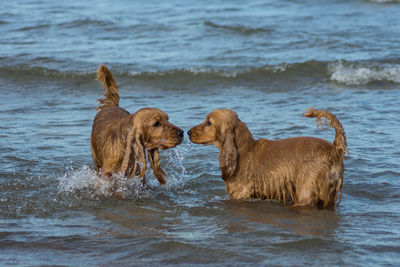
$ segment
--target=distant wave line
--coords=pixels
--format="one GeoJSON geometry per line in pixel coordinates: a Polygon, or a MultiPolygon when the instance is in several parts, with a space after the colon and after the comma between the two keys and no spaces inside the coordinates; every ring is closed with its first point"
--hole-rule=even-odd
{"type": "Polygon", "coordinates": [[[209,21],[204,21],[203,24],[208,27],[216,29],[227,30],[231,32],[234,32],[246,35],[248,35],[260,33],[269,33],[274,31],[274,29],[258,27],[251,27],[240,25],[223,25],[219,24],[209,21]]]}

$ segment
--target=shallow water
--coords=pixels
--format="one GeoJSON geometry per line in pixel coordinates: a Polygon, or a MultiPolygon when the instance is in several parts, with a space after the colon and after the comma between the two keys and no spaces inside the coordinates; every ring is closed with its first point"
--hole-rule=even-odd
{"type": "Polygon", "coordinates": [[[398,119],[400,112],[400,7],[399,1],[331,1],[317,4],[313,1],[255,1],[243,5],[234,1],[169,2],[93,1],[62,3],[51,1],[9,1],[0,3],[0,89],[3,96],[0,112],[0,265],[106,265],[211,264],[234,265],[250,264],[265,265],[400,265],[400,159],[400,130],[398,119]],[[162,165],[168,176],[167,186],[160,187],[150,170],[146,174],[150,189],[143,189],[137,181],[118,178],[119,189],[123,197],[118,199],[111,196],[98,183],[90,152],[89,138],[97,101],[102,95],[101,87],[95,80],[95,71],[101,63],[107,64],[114,74],[121,91],[120,105],[131,112],[146,106],[158,107],[169,113],[170,121],[186,131],[203,120],[212,109],[225,107],[234,109],[256,137],[275,139],[307,135],[333,140],[334,130],[321,131],[312,120],[300,116],[308,107],[325,109],[337,115],[346,131],[350,154],[346,157],[343,201],[335,211],[303,208],[291,209],[272,201],[232,201],[226,195],[218,164],[217,148],[190,144],[186,135],[184,142],[175,149],[162,152],[162,165]]]}

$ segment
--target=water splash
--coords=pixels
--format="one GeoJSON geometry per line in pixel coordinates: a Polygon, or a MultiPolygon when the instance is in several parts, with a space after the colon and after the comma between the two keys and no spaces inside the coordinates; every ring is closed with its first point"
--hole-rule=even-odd
{"type": "Polygon", "coordinates": [[[176,189],[182,188],[184,184],[188,181],[189,177],[188,173],[183,164],[185,158],[191,148],[191,143],[187,142],[186,144],[183,144],[175,148],[167,150],[167,156],[165,164],[164,162],[166,172],[168,177],[166,188],[167,190],[176,189]]]}
{"type": "Polygon", "coordinates": [[[123,175],[115,174],[109,179],[103,179],[93,170],[89,166],[85,165],[77,169],[66,173],[61,177],[58,178],[58,184],[57,188],[60,193],[76,194],[83,193],[84,196],[90,198],[96,198],[100,196],[110,197],[115,196],[122,198],[139,198],[146,195],[146,189],[142,184],[141,179],[136,177],[130,178],[123,177],[123,175]]]}
{"type": "Polygon", "coordinates": [[[182,188],[188,179],[188,175],[183,163],[185,156],[191,150],[190,145],[180,146],[176,148],[167,150],[167,155],[163,161],[164,169],[168,177],[166,186],[160,186],[148,162],[145,175],[147,185],[144,186],[141,179],[137,177],[127,178],[119,174],[115,174],[109,179],[103,179],[92,169],[87,164],[77,169],[72,168],[67,168],[68,170],[64,175],[58,178],[58,183],[57,188],[60,193],[75,194],[81,194],[86,197],[91,198],[96,198],[100,196],[109,197],[117,196],[119,198],[135,199],[149,197],[152,191],[159,189],[163,191],[172,191],[182,188]]]}
{"type": "Polygon", "coordinates": [[[92,170],[86,165],[83,166],[77,170],[73,171],[70,173],[66,173],[61,177],[58,178],[59,183],[57,187],[60,192],[73,192],[80,189],[91,187],[95,184],[97,177],[97,175],[94,170],[92,170]]]}

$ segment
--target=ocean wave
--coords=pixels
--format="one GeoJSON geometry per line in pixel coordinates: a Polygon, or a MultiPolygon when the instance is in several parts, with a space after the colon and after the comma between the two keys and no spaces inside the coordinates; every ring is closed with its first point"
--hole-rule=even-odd
{"type": "Polygon", "coordinates": [[[372,2],[379,3],[384,3],[382,4],[389,3],[400,3],[400,0],[369,0],[372,2]]]}
{"type": "Polygon", "coordinates": [[[38,25],[26,26],[16,29],[16,31],[22,32],[31,31],[42,29],[48,29],[52,26],[49,24],[36,24],[38,25]]]}
{"type": "Polygon", "coordinates": [[[150,79],[166,77],[168,78],[181,77],[187,76],[193,78],[198,77],[214,79],[229,80],[237,80],[251,78],[259,78],[285,74],[294,75],[299,71],[303,74],[307,72],[310,76],[314,74],[319,75],[324,72],[319,71],[326,66],[327,62],[309,61],[308,62],[291,64],[283,63],[275,65],[268,65],[255,67],[247,66],[240,66],[235,68],[223,69],[215,69],[211,67],[205,67],[195,68],[193,67],[185,69],[176,69],[164,71],[146,71],[142,72],[138,71],[132,71],[124,74],[139,79],[150,79]]]}
{"type": "Polygon", "coordinates": [[[274,31],[273,29],[256,27],[249,27],[241,25],[222,25],[209,21],[204,21],[203,24],[208,27],[216,29],[224,30],[245,35],[249,35],[261,33],[269,33],[274,31]]]}
{"type": "Polygon", "coordinates": [[[104,27],[106,27],[114,24],[114,22],[110,21],[103,20],[99,20],[87,18],[80,18],[78,19],[77,19],[61,23],[60,23],[56,26],[60,27],[67,28],[78,28],[84,26],[104,27]]]}
{"type": "Polygon", "coordinates": [[[328,67],[328,73],[330,76],[330,80],[332,81],[349,85],[365,85],[374,82],[383,82],[400,83],[400,64],[387,64],[365,63],[348,62],[342,61],[337,61],[339,62],[330,63],[328,67]]]}
{"type": "MultiPolygon", "coordinates": [[[[130,66],[114,66],[111,64],[108,65],[115,76],[144,80],[167,79],[172,80],[175,78],[203,78],[229,80],[236,80],[248,77],[252,77],[280,75],[286,73],[294,74],[298,71],[311,74],[316,72],[321,73],[319,70],[325,67],[327,63],[316,61],[308,61],[310,62],[289,64],[285,63],[274,65],[268,65],[256,67],[246,66],[241,66],[230,68],[217,69],[210,67],[191,67],[178,69],[162,70],[128,70],[130,66]]],[[[73,78],[91,76],[95,75],[98,66],[91,66],[91,70],[74,70],[64,69],[64,66],[71,66],[67,62],[63,62],[48,58],[38,58],[32,59],[28,62],[23,64],[15,64],[9,65],[5,64],[1,64],[2,58],[0,58],[0,75],[6,72],[10,73],[27,74],[60,78],[73,78]],[[58,69],[51,68],[57,65],[61,67],[58,69]],[[48,67],[43,66],[48,64],[48,67]]]]}
{"type": "MultiPolygon", "coordinates": [[[[39,78],[47,78],[66,79],[83,78],[95,75],[95,71],[69,70],[54,69],[49,67],[36,66],[40,64],[40,63],[37,64],[33,63],[34,65],[27,64],[5,65],[0,66],[0,77],[4,75],[8,78],[16,77],[29,76],[33,76],[39,78]]],[[[61,65],[64,63],[60,62],[58,64],[50,59],[42,58],[42,61],[48,61],[50,65],[61,65]]],[[[40,59],[36,59],[32,61],[37,61],[40,59]]],[[[0,60],[1,63],[1,57],[0,60]]]]}
{"type": "MultiPolygon", "coordinates": [[[[291,88],[293,84],[306,84],[330,81],[339,84],[354,86],[373,84],[377,82],[381,83],[400,84],[400,64],[398,59],[385,62],[372,61],[366,62],[355,62],[342,60],[336,61],[317,61],[313,60],[299,63],[283,63],[274,65],[254,66],[237,66],[229,68],[192,67],[177,69],[155,70],[132,70],[132,66],[108,64],[112,72],[120,81],[128,82],[133,80],[139,83],[159,85],[175,88],[186,88],[193,86],[206,87],[210,85],[221,86],[228,86],[232,84],[243,86],[264,88],[269,85],[278,88],[291,88]]],[[[45,58],[32,60],[28,63],[8,66],[0,63],[0,77],[11,78],[15,76],[20,79],[26,76],[30,78],[45,79],[75,79],[93,81],[96,76],[97,65],[87,65],[81,70],[68,69],[74,65],[45,58]],[[62,66],[58,69],[51,68],[54,66],[62,66]],[[45,65],[50,67],[44,67],[39,65],[45,65]],[[67,65],[67,69],[62,68],[67,65]]]]}

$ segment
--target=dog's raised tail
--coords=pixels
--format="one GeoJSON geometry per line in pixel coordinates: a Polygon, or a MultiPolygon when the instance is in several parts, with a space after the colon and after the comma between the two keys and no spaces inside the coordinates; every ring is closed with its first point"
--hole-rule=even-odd
{"type": "Polygon", "coordinates": [[[118,106],[119,104],[119,98],[120,100],[119,91],[117,85],[111,72],[103,63],[102,65],[100,65],[97,71],[97,79],[102,85],[105,91],[104,96],[106,96],[102,99],[99,99],[99,105],[97,109],[98,110],[100,110],[108,106],[118,106]]]}
{"type": "Polygon", "coordinates": [[[335,115],[329,112],[312,108],[309,108],[303,115],[303,116],[312,118],[316,118],[317,123],[318,127],[322,127],[328,123],[328,128],[333,127],[335,130],[335,138],[333,144],[336,150],[336,154],[339,159],[339,162],[342,163],[344,159],[344,154],[348,152],[347,147],[347,143],[344,130],[342,125],[335,115]]]}

